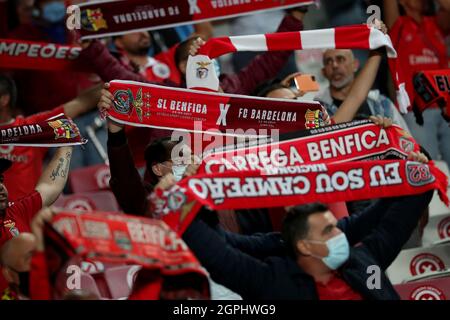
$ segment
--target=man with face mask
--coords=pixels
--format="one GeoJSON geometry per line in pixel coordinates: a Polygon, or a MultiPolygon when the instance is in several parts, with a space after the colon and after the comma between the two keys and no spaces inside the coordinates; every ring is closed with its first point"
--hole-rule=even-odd
{"type": "MultiPolygon", "coordinates": [[[[282,236],[284,244],[279,239],[267,242],[270,238],[247,238],[246,241],[233,239],[228,236],[223,237],[211,228],[198,216],[184,233],[183,239],[210,274],[213,280],[239,294],[245,299],[358,300],[398,300],[399,296],[384,272],[397,256],[415,228],[422,213],[431,200],[433,192],[431,191],[419,195],[390,198],[384,198],[360,213],[337,221],[326,205],[316,203],[290,208],[283,225],[282,236]],[[378,268],[380,288],[371,288],[367,285],[369,278],[374,274],[367,271],[369,267],[378,268]],[[260,257],[262,240],[266,249],[265,255],[260,257]],[[274,250],[277,246],[286,248],[286,252],[274,250]]],[[[427,158],[422,153],[411,153],[409,159],[427,163],[427,158]]]]}

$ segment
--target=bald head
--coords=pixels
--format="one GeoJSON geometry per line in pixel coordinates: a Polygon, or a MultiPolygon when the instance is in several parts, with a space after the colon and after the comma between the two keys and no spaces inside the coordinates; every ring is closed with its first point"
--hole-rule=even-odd
{"type": "Polygon", "coordinates": [[[324,52],[323,57],[323,62],[324,66],[322,70],[325,77],[329,80],[332,87],[336,89],[341,89],[347,86],[351,86],[353,82],[355,74],[359,67],[359,61],[355,59],[354,55],[352,51],[347,49],[329,49],[324,52]]]}
{"type": "MultiPolygon", "coordinates": [[[[7,241],[0,249],[0,263],[3,269],[13,269],[18,272],[25,272],[30,270],[31,259],[36,249],[36,240],[35,236],[31,233],[22,233],[17,236],[7,241]]],[[[16,281],[12,281],[14,277],[9,274],[4,276],[11,282],[18,282],[16,281]]]]}

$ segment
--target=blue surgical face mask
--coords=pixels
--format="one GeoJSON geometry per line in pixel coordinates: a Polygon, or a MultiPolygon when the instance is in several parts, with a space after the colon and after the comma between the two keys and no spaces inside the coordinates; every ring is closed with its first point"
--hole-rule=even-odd
{"type": "Polygon", "coordinates": [[[64,18],[66,14],[66,9],[64,3],[59,1],[53,1],[44,5],[42,9],[42,18],[48,22],[52,23],[56,23],[62,21],[64,18]]]}
{"type": "Polygon", "coordinates": [[[345,233],[340,233],[340,234],[330,239],[325,242],[312,240],[305,240],[313,243],[326,243],[329,252],[328,256],[324,257],[312,256],[321,259],[331,270],[336,270],[344,264],[348,260],[350,253],[350,247],[347,239],[345,233]]]}
{"type": "Polygon", "coordinates": [[[177,181],[183,180],[182,179],[187,167],[187,165],[173,165],[172,167],[172,171],[175,179],[177,181]]]}
{"type": "Polygon", "coordinates": [[[221,72],[221,69],[219,61],[217,59],[213,59],[212,61],[214,66],[217,77],[219,77],[221,72]]]}

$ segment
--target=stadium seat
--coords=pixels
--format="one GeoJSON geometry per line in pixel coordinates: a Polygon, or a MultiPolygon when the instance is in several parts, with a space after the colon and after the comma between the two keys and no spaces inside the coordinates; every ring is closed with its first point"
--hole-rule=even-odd
{"type": "Polygon", "coordinates": [[[443,244],[433,246],[402,250],[395,260],[387,270],[387,274],[393,284],[399,284],[412,278],[417,276],[446,270],[450,268],[450,243],[441,243],[443,244]]]}
{"type": "Polygon", "coordinates": [[[106,190],[110,190],[109,183],[110,175],[109,166],[102,164],[94,166],[72,170],[69,176],[69,182],[71,189],[73,193],[88,192],[106,190]]]}
{"type": "MultiPolygon", "coordinates": [[[[450,171],[448,166],[446,162],[444,161],[435,161],[435,165],[442,171],[450,178],[450,171]]],[[[449,188],[450,186],[450,179],[448,183],[449,188]]]]}
{"type": "Polygon", "coordinates": [[[63,208],[69,210],[92,211],[119,211],[120,209],[118,204],[112,192],[108,191],[99,191],[97,192],[92,192],[80,193],[68,195],[61,195],[55,203],[54,206],[63,208]]]}
{"type": "Polygon", "coordinates": [[[440,241],[442,241],[446,239],[450,240],[450,209],[448,214],[435,215],[430,217],[428,223],[424,229],[423,237],[422,238],[422,242],[424,246],[428,246],[440,241]]]}
{"type": "Polygon", "coordinates": [[[400,296],[402,300],[450,300],[450,271],[442,272],[439,277],[433,278],[427,278],[394,286],[400,296]]]}
{"type": "MultiPolygon", "coordinates": [[[[450,208],[446,207],[446,206],[440,199],[437,191],[435,191],[432,199],[429,206],[430,217],[446,214],[450,213],[450,208]]],[[[448,188],[447,191],[447,195],[450,196],[450,188],[448,188]]]]}
{"type": "Polygon", "coordinates": [[[114,267],[106,269],[103,275],[109,290],[112,299],[126,299],[130,295],[133,285],[135,277],[137,273],[142,267],[138,265],[131,265],[129,266],[122,266],[114,267]]]}

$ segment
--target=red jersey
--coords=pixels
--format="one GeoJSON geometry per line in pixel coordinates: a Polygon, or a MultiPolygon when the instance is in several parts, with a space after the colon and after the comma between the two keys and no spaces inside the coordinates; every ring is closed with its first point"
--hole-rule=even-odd
{"type": "Polygon", "coordinates": [[[41,196],[37,191],[33,191],[32,193],[16,201],[9,202],[9,206],[5,209],[4,214],[0,213],[0,247],[9,240],[22,232],[31,232],[31,228],[30,225],[32,220],[35,215],[42,207],[42,200],[41,196]]]}
{"type": "MultiPolygon", "coordinates": [[[[7,159],[13,162],[12,166],[4,174],[4,183],[7,187],[9,200],[16,200],[32,192],[34,189],[42,173],[43,161],[48,148],[40,147],[22,147],[3,145],[0,148],[0,157],[7,159]]],[[[19,116],[14,120],[13,125],[24,125],[44,121],[49,118],[65,112],[62,106],[49,111],[27,117],[19,116]]]]}
{"type": "Polygon", "coordinates": [[[340,278],[338,274],[335,274],[329,282],[325,286],[321,283],[316,282],[316,287],[319,298],[319,300],[362,300],[362,296],[351,288],[344,280],[340,278]]]}
{"type": "Polygon", "coordinates": [[[390,31],[390,35],[394,46],[398,53],[399,58],[400,68],[406,82],[406,88],[411,102],[414,100],[414,96],[413,77],[416,72],[427,70],[434,70],[448,67],[447,51],[443,35],[437,24],[435,17],[424,17],[420,25],[410,17],[406,16],[398,17],[396,22],[390,31]]]}

